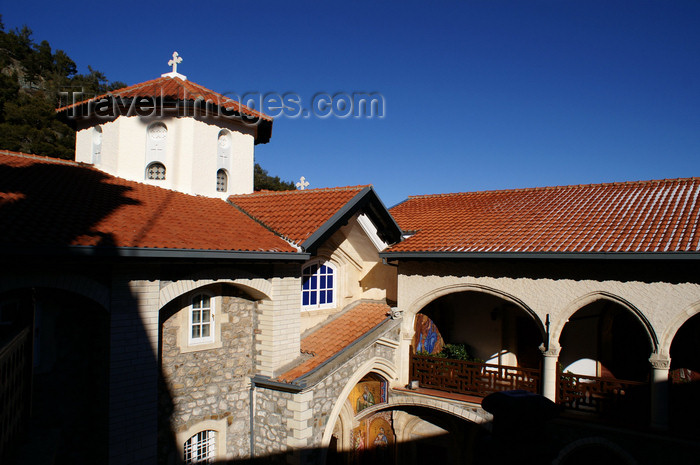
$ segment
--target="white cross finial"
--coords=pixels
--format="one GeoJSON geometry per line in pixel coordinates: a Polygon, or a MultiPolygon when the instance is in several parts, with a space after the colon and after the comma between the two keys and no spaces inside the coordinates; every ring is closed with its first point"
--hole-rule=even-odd
{"type": "Polygon", "coordinates": [[[301,181],[296,183],[296,187],[300,190],[305,190],[306,187],[309,186],[309,182],[307,182],[305,177],[303,176],[301,176],[300,180],[301,181]]]}
{"type": "Polygon", "coordinates": [[[163,77],[178,78],[182,80],[187,80],[186,76],[183,75],[177,72],[177,65],[182,62],[182,56],[181,58],[176,50],[172,55],[172,59],[168,61],[168,65],[173,67],[172,72],[167,73],[160,75],[163,77]]]}
{"type": "Polygon", "coordinates": [[[168,61],[168,65],[173,67],[172,73],[177,73],[177,65],[182,62],[182,57],[180,57],[177,51],[173,51],[172,59],[168,61]]]}

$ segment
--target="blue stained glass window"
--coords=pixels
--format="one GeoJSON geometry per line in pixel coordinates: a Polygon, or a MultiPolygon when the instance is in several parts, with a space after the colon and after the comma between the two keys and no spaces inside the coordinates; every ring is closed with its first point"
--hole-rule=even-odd
{"type": "Polygon", "coordinates": [[[328,307],[334,303],[334,280],[333,278],[335,271],[333,267],[329,265],[322,265],[314,264],[308,266],[302,270],[302,305],[307,308],[317,307],[315,308],[328,307]]]}

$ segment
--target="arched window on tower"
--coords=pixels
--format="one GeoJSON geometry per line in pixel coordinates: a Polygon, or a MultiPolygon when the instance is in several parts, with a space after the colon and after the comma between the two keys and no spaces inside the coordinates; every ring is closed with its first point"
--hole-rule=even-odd
{"type": "Polygon", "coordinates": [[[102,144],[102,140],[103,134],[101,126],[97,126],[93,128],[92,139],[92,164],[99,164],[101,161],[102,144]]]}
{"type": "Polygon", "coordinates": [[[146,171],[146,179],[151,180],[166,180],[166,168],[162,163],[158,162],[153,162],[148,165],[146,171]]]}
{"type": "Polygon", "coordinates": [[[146,179],[155,180],[165,180],[165,164],[167,161],[166,146],[168,129],[164,123],[160,122],[156,122],[149,125],[147,129],[146,166],[146,179]]]}
{"type": "Polygon", "coordinates": [[[227,192],[228,188],[228,177],[225,169],[218,169],[216,177],[216,192],[227,192]]]}
{"type": "Polygon", "coordinates": [[[217,157],[217,168],[229,168],[229,162],[231,155],[231,133],[227,130],[223,129],[218,132],[217,157]]]}

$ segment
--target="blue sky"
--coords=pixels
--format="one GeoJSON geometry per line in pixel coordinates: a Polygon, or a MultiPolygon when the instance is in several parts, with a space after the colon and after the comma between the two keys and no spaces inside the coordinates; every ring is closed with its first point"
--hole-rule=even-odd
{"type": "Polygon", "coordinates": [[[409,195],[540,186],[700,176],[700,1],[425,1],[175,2],[5,2],[0,10],[6,30],[26,24],[34,31],[34,41],[48,40],[53,47],[65,50],[85,73],[88,65],[130,85],[154,78],[170,70],[166,64],[175,49],[184,59],[178,70],[192,80],[219,92],[295,92],[307,107],[315,93],[379,92],[386,102],[384,118],[276,118],[270,143],[256,147],[256,160],[271,173],[293,181],[304,175],[314,187],[373,184],[388,207],[409,195]]]}

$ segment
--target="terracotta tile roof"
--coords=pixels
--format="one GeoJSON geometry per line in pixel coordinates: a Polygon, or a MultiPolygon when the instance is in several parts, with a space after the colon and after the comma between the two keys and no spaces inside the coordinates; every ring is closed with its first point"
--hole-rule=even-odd
{"type": "Polygon", "coordinates": [[[220,107],[254,117],[258,117],[268,121],[272,121],[271,117],[241,104],[236,101],[188,80],[184,80],[174,77],[166,76],[123,88],[86,100],[58,108],[56,112],[62,112],[110,97],[119,97],[123,99],[138,97],[163,98],[165,99],[194,101],[200,99],[213,102],[220,107]]]}
{"type": "Polygon", "coordinates": [[[700,178],[677,179],[568,186],[421,196],[414,196],[389,210],[404,231],[417,231],[414,235],[391,248],[388,252],[674,252],[699,250],[700,178]]]}
{"type": "Polygon", "coordinates": [[[328,360],[389,318],[387,314],[391,311],[389,306],[383,303],[361,302],[336,318],[312,332],[301,340],[301,352],[312,356],[279,377],[279,381],[290,382],[308,373],[328,360]]]}
{"type": "Polygon", "coordinates": [[[278,234],[299,245],[309,238],[325,224],[351,200],[369,186],[351,186],[345,187],[284,191],[263,191],[245,195],[238,195],[229,197],[229,201],[250,215],[266,225],[278,234]]]}
{"type": "Polygon", "coordinates": [[[74,162],[5,151],[0,151],[0,246],[20,247],[43,246],[92,246],[247,251],[295,252],[294,248],[222,200],[188,195],[111,176],[92,167],[74,162]]]}

